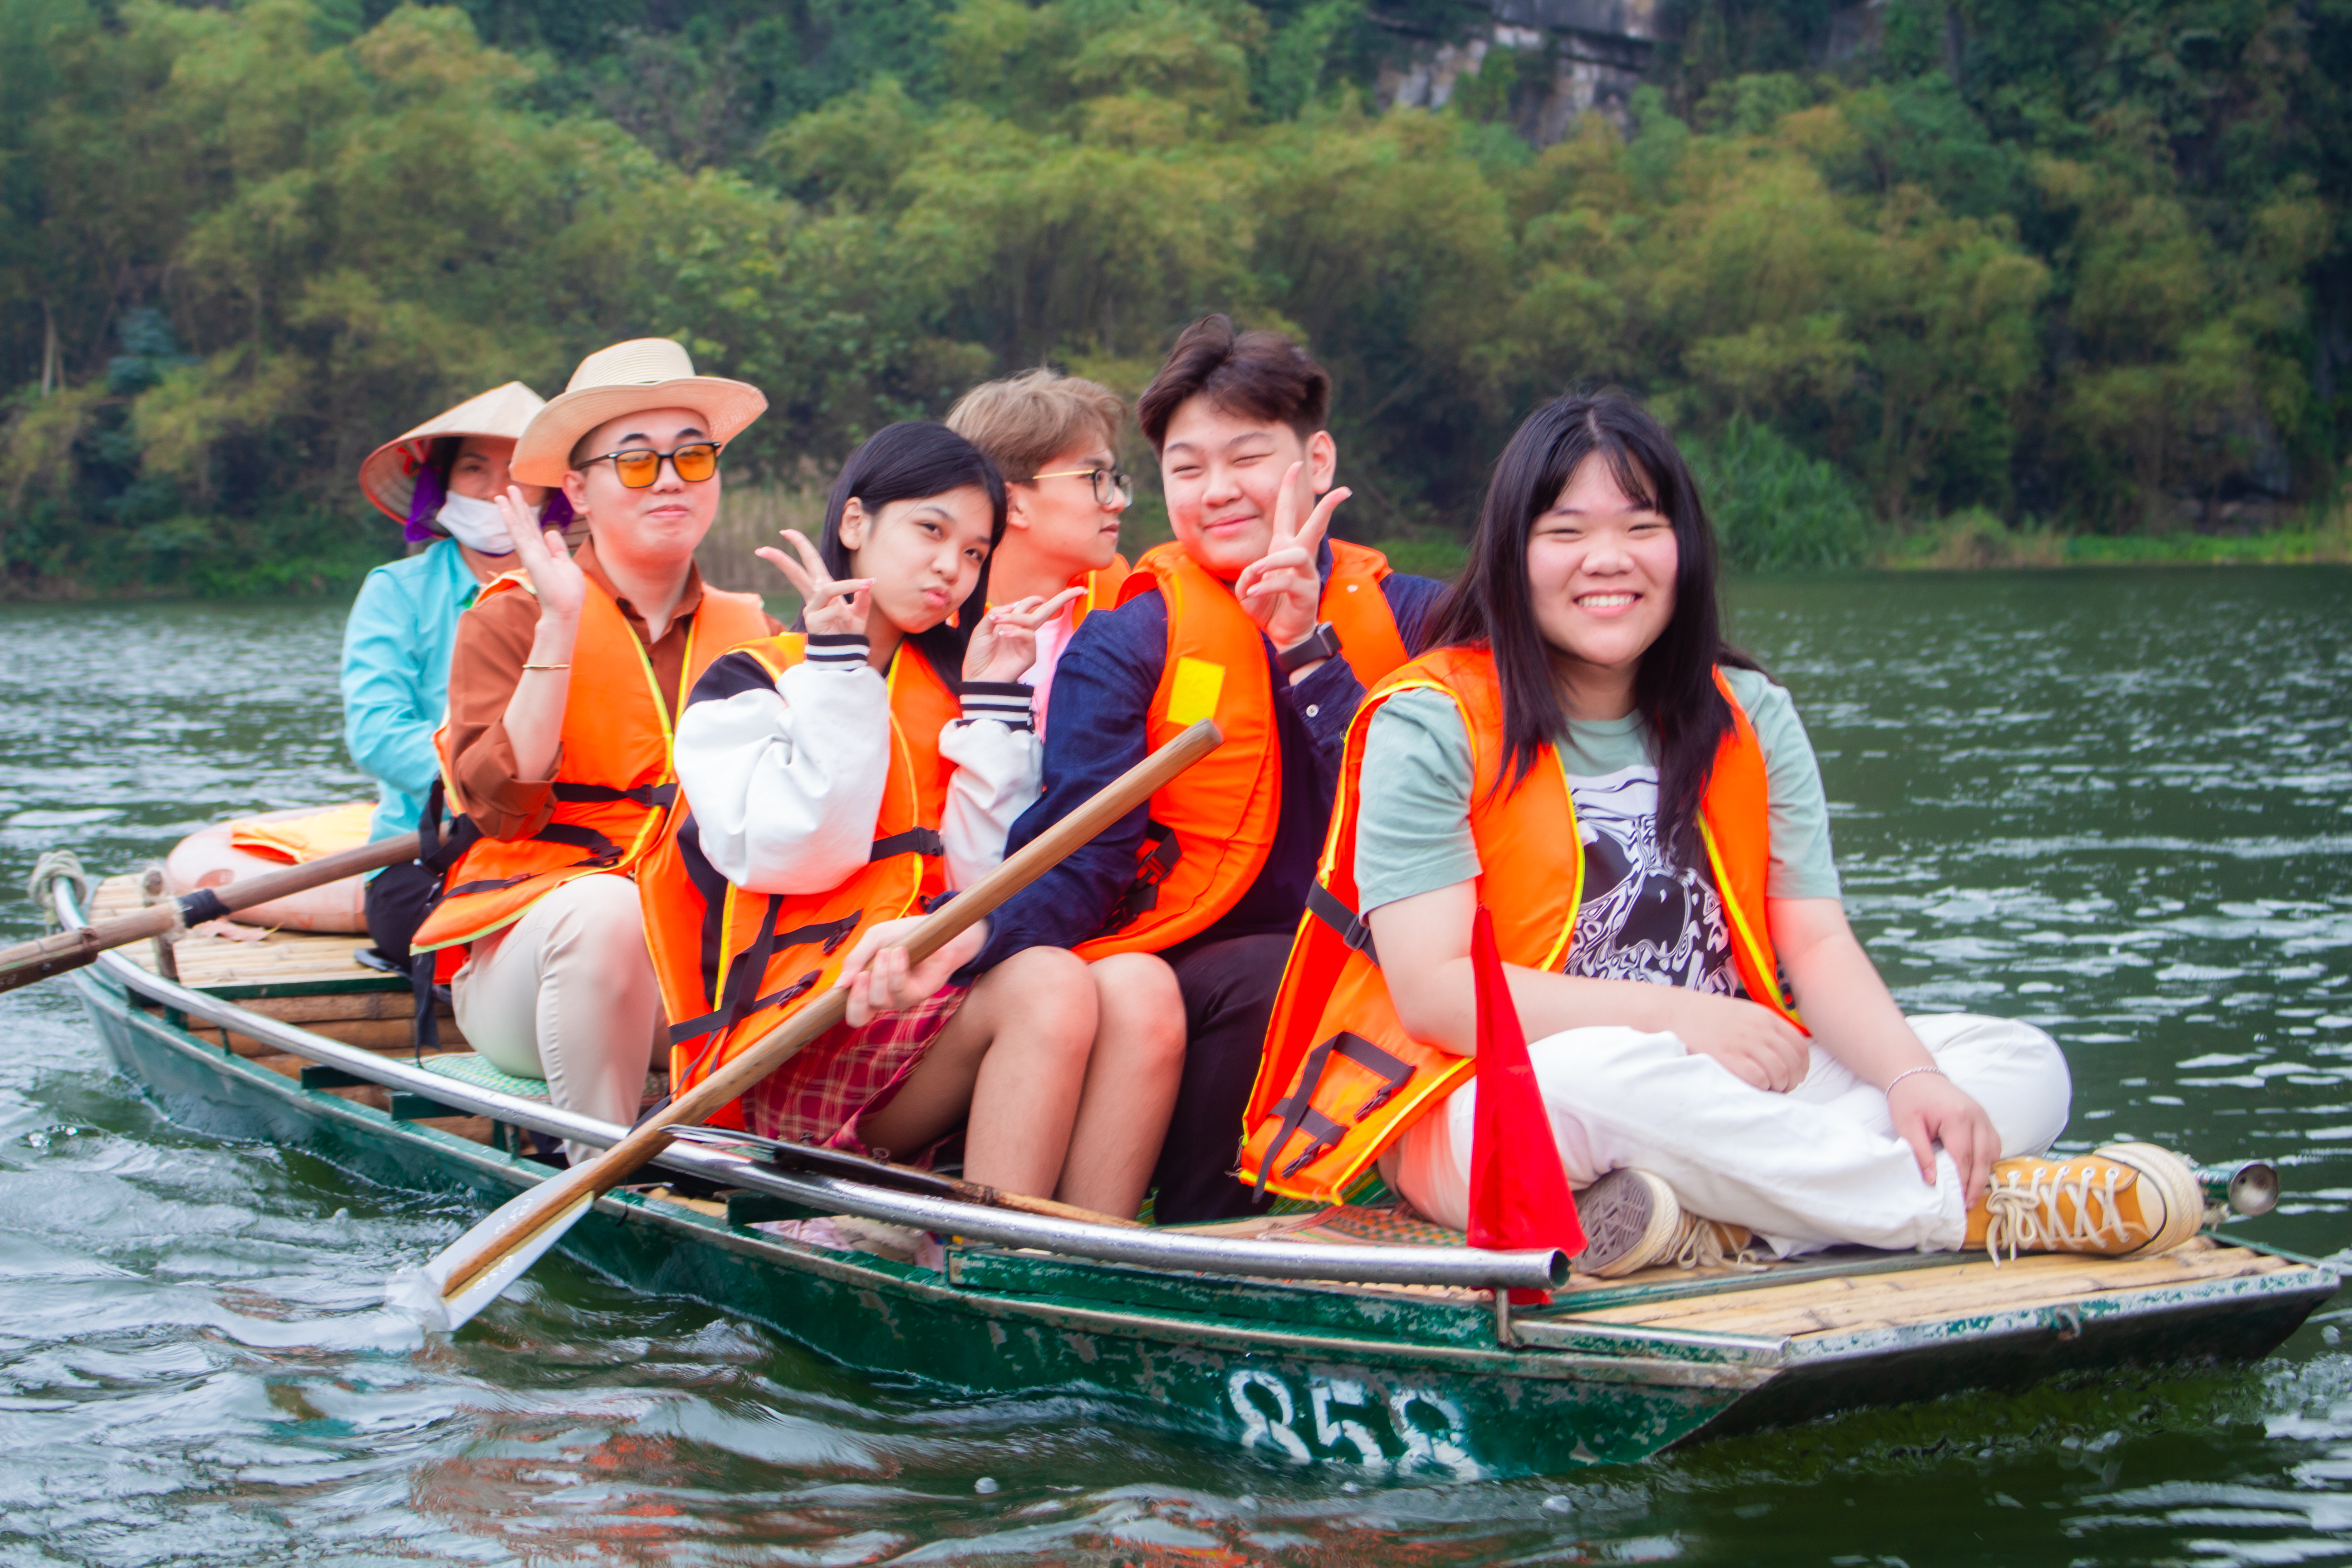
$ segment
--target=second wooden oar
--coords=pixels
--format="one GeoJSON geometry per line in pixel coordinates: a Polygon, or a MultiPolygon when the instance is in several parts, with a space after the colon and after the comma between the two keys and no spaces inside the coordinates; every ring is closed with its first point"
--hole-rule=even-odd
{"type": "MultiPolygon", "coordinates": [[[[405,1270],[392,1282],[387,1300],[433,1330],[454,1331],[491,1302],[583,1215],[600,1194],[617,1185],[673,1142],[678,1125],[698,1123],[761,1081],[845,1018],[848,991],[831,988],[595,1159],[541,1183],[503,1205],[418,1270],[405,1270]]],[[[1185,731],[925,920],[900,945],[919,963],[1125,816],[1223,740],[1213,721],[1203,720],[1185,731]]]]}
{"type": "Polygon", "coordinates": [[[128,914],[0,950],[0,993],[89,964],[102,952],[221,918],[238,910],[415,858],[422,850],[419,835],[413,833],[373,842],[213,889],[202,889],[128,914]]]}
{"type": "Polygon", "coordinates": [[[926,1196],[937,1196],[1041,1216],[1120,1227],[1145,1228],[1140,1222],[1050,1200],[1014,1194],[919,1168],[877,1160],[821,1145],[793,1143],[733,1129],[681,1125],[672,1128],[676,1139],[737,1152],[765,1166],[795,1173],[815,1173],[926,1196]]]}

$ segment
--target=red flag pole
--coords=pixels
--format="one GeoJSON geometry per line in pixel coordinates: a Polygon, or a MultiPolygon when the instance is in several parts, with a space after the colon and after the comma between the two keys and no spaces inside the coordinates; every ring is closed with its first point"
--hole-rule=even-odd
{"type": "MultiPolygon", "coordinates": [[[[1492,916],[1482,903],[1475,917],[1472,955],[1477,1011],[1475,1129],[1469,1183],[1470,1214],[1468,1241],[1474,1247],[1495,1249],[1558,1248],[1575,1258],[1587,1245],[1494,936],[1492,916]]],[[[1518,1289],[1511,1294],[1515,1305],[1534,1305],[1549,1300],[1549,1292],[1518,1289]]]]}

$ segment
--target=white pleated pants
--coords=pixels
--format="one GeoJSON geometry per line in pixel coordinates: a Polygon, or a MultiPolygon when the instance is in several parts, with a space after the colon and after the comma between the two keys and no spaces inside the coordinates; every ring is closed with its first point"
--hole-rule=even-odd
{"type": "MultiPolygon", "coordinates": [[[[1529,1051],[1570,1186],[1581,1189],[1614,1168],[1639,1167],[1666,1180],[1687,1212],[1748,1226],[1780,1257],[1845,1244],[1925,1251],[1955,1250],[1964,1243],[1966,1214],[1958,1174],[1949,1156],[1938,1150],[1937,1184],[1923,1183],[1910,1147],[1895,1137],[1886,1098],[1816,1046],[1805,1082],[1785,1095],[1753,1089],[1712,1058],[1689,1052],[1676,1036],[1605,1026],[1569,1030],[1530,1043],[1529,1051]]],[[[1978,1100],[1994,1121],[2004,1158],[2046,1152],[2068,1121],[2072,1083],[2063,1054],[2047,1034],[2024,1023],[1954,1014],[1908,1020],[1946,1076],[1978,1100]]],[[[1466,1228],[1475,1086],[1469,1084],[1423,1117],[1381,1163],[1384,1177],[1422,1213],[1454,1228],[1466,1228]]]]}
{"type": "MultiPolygon", "coordinates": [[[[541,898],[488,948],[479,943],[451,985],[457,1022],[475,1051],[502,1071],[546,1081],[553,1106],[628,1127],[638,1116],[662,1008],[645,936],[637,885],[625,876],[601,874],[573,879],[541,898]]],[[[566,1143],[575,1163],[601,1152],[593,1145],[566,1143]]]]}

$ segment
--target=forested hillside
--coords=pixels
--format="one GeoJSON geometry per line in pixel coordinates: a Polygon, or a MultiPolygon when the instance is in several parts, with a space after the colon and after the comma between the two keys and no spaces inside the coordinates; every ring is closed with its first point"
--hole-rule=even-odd
{"type": "Polygon", "coordinates": [[[445,404],[514,375],[551,395],[581,352],[625,334],[677,335],[705,367],[761,384],[773,411],[730,456],[732,474],[795,481],[891,418],[936,413],[975,379],[1048,360],[1136,390],[1176,325],[1209,307],[1301,332],[1334,371],[1352,531],[1439,535],[1465,522],[1492,454],[1530,402],[1571,383],[1612,381],[1641,390],[1705,453],[1735,554],[1751,566],[1853,562],[1937,519],[1972,511],[2105,534],[2247,529],[2310,516],[2352,448],[2352,0],[1885,0],[1865,48],[1830,49],[1835,8],[1819,0],[1693,0],[1673,8],[1622,125],[1597,112],[1541,151],[1509,128],[1538,51],[1495,48],[1444,110],[1379,111],[1371,89],[1382,61],[1493,23],[1471,0],[482,0],[448,9],[299,0],[197,6],[151,0],[0,0],[0,593],[320,591],[396,551],[396,531],[360,505],[350,477],[365,450],[445,404]]]}

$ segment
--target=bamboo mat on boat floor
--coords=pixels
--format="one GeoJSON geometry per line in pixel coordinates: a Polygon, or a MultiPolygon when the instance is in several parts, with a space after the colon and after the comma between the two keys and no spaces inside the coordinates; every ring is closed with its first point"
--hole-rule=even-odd
{"type": "MultiPolygon", "coordinates": [[[[1552,1321],[1585,1321],[1779,1337],[1922,1322],[2057,1304],[2108,1294],[2264,1274],[2296,1265],[2200,1237],[2166,1255],[2133,1260],[2056,1255],[2028,1256],[1997,1268],[1981,1259],[1774,1285],[1775,1271],[1819,1268],[1827,1259],[1811,1256],[1738,1268],[1685,1269],[1668,1265],[1609,1280],[1574,1273],[1546,1317],[1552,1321]],[[1578,1312],[1574,1301],[1580,1292],[1702,1282],[1715,1284],[1714,1293],[1578,1312]]],[[[1337,1205],[1310,1215],[1259,1223],[1254,1233],[1270,1239],[1334,1245],[1465,1246],[1465,1236],[1392,1206],[1337,1205]]],[[[1416,1293],[1479,1298],[1486,1293],[1441,1288],[1370,1286],[1416,1293]]]]}
{"type": "MultiPolygon", "coordinates": [[[[2057,1305],[2112,1294],[2257,1276],[2304,1266],[2200,1237],[2168,1253],[2140,1258],[2105,1258],[2052,1254],[2027,1256],[1996,1266],[1983,1260],[1773,1285],[1764,1270],[1751,1288],[1551,1316],[1556,1322],[1588,1321],[1788,1338],[1914,1324],[2057,1305]]],[[[1612,1285],[1670,1279],[1671,1272],[1652,1271],[1612,1285]]]]}
{"type": "MultiPolygon", "coordinates": [[[[204,932],[188,933],[174,946],[180,981],[195,989],[228,993],[245,1008],[362,1048],[401,1052],[410,1048],[414,1000],[404,983],[357,963],[353,955],[370,941],[361,934],[319,934],[278,931],[252,942],[204,932]],[[301,990],[303,994],[254,994],[264,988],[301,990]]],[[[100,919],[132,911],[141,907],[136,878],[126,875],[106,879],[92,897],[92,918],[100,919]]],[[[115,951],[152,973],[158,970],[152,943],[142,941],[115,951]]],[[[461,1047],[466,1043],[446,1002],[437,1010],[444,1046],[461,1047]]],[[[241,1036],[230,1037],[231,1047],[251,1057],[269,1049],[241,1036]]]]}
{"type": "MultiPolygon", "coordinates": [[[[201,990],[230,985],[379,980],[385,976],[355,962],[353,951],[371,945],[365,934],[324,934],[276,931],[258,941],[246,942],[211,934],[190,934],[175,943],[181,983],[201,990]]],[[[142,906],[136,876],[124,875],[107,879],[94,893],[90,914],[93,921],[134,912],[142,906]]],[[[152,942],[140,942],[119,950],[125,957],[152,973],[157,967],[152,942]]],[[[386,992],[387,1000],[402,994],[386,992]]]]}

